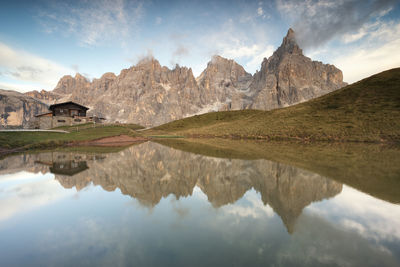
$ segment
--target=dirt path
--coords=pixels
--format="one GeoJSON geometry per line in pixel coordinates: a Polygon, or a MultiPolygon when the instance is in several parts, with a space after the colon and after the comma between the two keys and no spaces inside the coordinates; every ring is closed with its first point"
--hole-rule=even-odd
{"type": "Polygon", "coordinates": [[[147,141],[148,139],[144,137],[133,137],[126,135],[121,135],[117,136],[109,137],[102,138],[95,140],[79,142],[78,144],[80,145],[97,146],[123,146],[133,144],[133,143],[147,141]]]}

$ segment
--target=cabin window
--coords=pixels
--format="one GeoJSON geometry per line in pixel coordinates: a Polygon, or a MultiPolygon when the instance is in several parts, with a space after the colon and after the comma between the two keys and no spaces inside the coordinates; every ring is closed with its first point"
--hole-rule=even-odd
{"type": "Polygon", "coordinates": [[[58,122],[65,122],[65,120],[58,120],[58,122]]]}

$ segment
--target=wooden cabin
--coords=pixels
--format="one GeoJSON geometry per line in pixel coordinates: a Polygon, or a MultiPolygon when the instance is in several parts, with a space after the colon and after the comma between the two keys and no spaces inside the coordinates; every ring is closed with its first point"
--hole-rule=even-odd
{"type": "Polygon", "coordinates": [[[53,116],[67,116],[72,117],[77,116],[82,117],[86,117],[86,111],[90,108],[83,106],[71,101],[62,103],[56,104],[54,104],[49,107],[49,109],[52,113],[53,116]]]}
{"type": "Polygon", "coordinates": [[[43,114],[35,115],[36,119],[35,123],[34,128],[44,129],[48,129],[60,126],[69,126],[83,123],[92,122],[100,123],[104,121],[104,118],[91,117],[87,117],[86,113],[89,108],[71,101],[55,104],[54,104],[49,107],[49,112],[43,114]]]}

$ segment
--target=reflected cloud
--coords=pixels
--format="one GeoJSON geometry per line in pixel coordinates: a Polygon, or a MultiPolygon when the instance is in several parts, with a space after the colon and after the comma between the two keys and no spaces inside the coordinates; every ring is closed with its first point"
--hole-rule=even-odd
{"type": "Polygon", "coordinates": [[[342,193],[332,200],[321,204],[312,206],[307,209],[339,224],[344,228],[356,231],[361,235],[369,239],[379,241],[383,240],[392,242],[396,241],[396,242],[400,241],[400,213],[399,205],[389,203],[372,197],[362,193],[348,186],[344,186],[342,193]]]}
{"type": "Polygon", "coordinates": [[[54,179],[54,175],[49,173],[44,175],[40,174],[34,174],[25,172],[21,172],[0,178],[0,221],[8,219],[16,215],[19,215],[32,210],[36,209],[54,202],[65,196],[71,195],[74,193],[63,190],[54,179]]]}

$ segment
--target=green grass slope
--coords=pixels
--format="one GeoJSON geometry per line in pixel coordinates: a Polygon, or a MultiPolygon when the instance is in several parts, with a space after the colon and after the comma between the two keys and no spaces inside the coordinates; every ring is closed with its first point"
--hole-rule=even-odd
{"type": "Polygon", "coordinates": [[[83,125],[63,127],[56,128],[69,131],[69,133],[45,132],[0,132],[0,152],[3,150],[7,151],[11,149],[20,148],[24,150],[29,149],[38,149],[58,146],[72,142],[93,140],[105,137],[115,136],[123,134],[133,136],[138,136],[139,134],[134,130],[139,127],[136,125],[125,124],[105,125],[100,124],[96,125],[92,124],[87,124],[83,125]]]}
{"type": "Polygon", "coordinates": [[[144,132],[148,135],[162,135],[205,136],[243,138],[260,138],[280,140],[287,140],[294,139],[316,141],[346,141],[369,142],[400,142],[400,68],[396,68],[372,76],[321,97],[293,106],[270,111],[250,110],[215,112],[191,117],[171,122],[144,132]]]}

